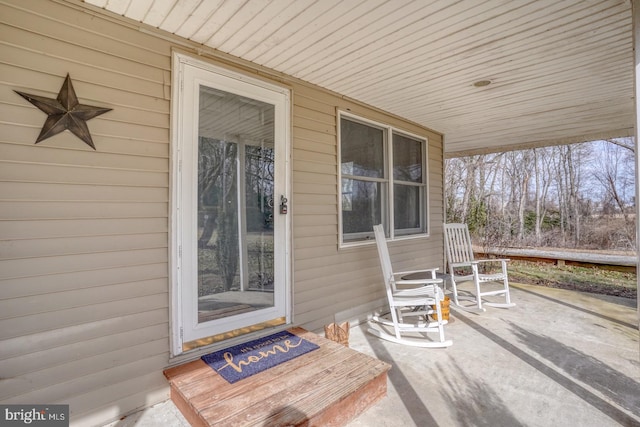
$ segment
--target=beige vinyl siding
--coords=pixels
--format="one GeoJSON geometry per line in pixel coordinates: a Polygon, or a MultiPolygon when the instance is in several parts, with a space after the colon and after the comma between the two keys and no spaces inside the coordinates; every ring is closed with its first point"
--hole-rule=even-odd
{"type": "Polygon", "coordinates": [[[431,237],[396,241],[390,244],[390,251],[395,265],[401,269],[436,267],[443,268],[441,224],[443,220],[442,195],[442,136],[432,131],[345,99],[339,96],[304,85],[293,85],[293,196],[292,200],[294,251],[294,321],[312,330],[320,330],[323,325],[339,319],[341,313],[361,306],[365,307],[384,298],[384,290],[380,277],[377,252],[373,244],[350,248],[339,249],[338,198],[339,184],[337,180],[338,160],[337,111],[342,110],[428,138],[429,142],[429,217],[431,237]]]}
{"type": "MultiPolygon", "coordinates": [[[[75,2],[9,0],[0,2],[0,249],[0,378],[0,403],[70,403],[73,425],[97,425],[169,397],[162,371],[170,362],[170,260],[169,233],[170,136],[171,48],[189,51],[182,40],[168,34],[156,38],[151,30],[139,32],[131,22],[87,12],[75,2]],[[46,116],[12,90],[55,98],[68,72],[81,103],[114,109],[88,122],[97,152],[67,131],[34,145],[46,116]]],[[[316,332],[342,313],[375,303],[384,297],[375,245],[338,249],[338,193],[337,110],[343,110],[429,138],[430,237],[391,242],[392,258],[399,268],[442,266],[442,135],[294,79],[219,54],[210,61],[292,88],[292,114],[291,193],[294,323],[316,332]]]]}
{"type": "Polygon", "coordinates": [[[96,18],[75,7],[54,2],[12,1],[0,3],[0,76],[0,307],[0,403],[70,403],[72,424],[100,424],[132,410],[165,399],[169,393],[162,372],[169,359],[168,211],[169,207],[169,118],[170,44],[104,19],[96,18]],[[13,92],[17,90],[55,99],[68,72],[80,103],[114,109],[87,122],[97,150],[93,150],[68,131],[34,144],[47,115],[13,92]]]}

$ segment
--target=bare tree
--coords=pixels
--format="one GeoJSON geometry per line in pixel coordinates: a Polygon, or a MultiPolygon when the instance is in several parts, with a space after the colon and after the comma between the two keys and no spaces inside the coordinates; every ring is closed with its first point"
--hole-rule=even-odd
{"type": "Polygon", "coordinates": [[[624,218],[628,233],[623,240],[634,242],[635,218],[631,208],[635,201],[634,146],[629,139],[610,140],[608,151],[599,150],[596,142],[532,149],[446,160],[445,169],[447,221],[466,221],[472,233],[482,239],[483,245],[522,244],[549,244],[562,247],[611,247],[615,244],[603,227],[607,222],[597,222],[594,213],[597,202],[597,194],[604,192],[605,205],[615,207],[615,213],[624,218]],[[594,167],[591,158],[597,158],[600,163],[594,167]]]}
{"type": "Polygon", "coordinates": [[[600,183],[604,193],[603,207],[613,206],[614,210],[613,214],[621,214],[624,220],[625,226],[623,231],[628,242],[632,242],[635,231],[634,218],[631,217],[629,210],[633,196],[635,192],[633,168],[633,156],[634,150],[627,145],[620,143],[608,140],[609,143],[602,146],[600,155],[596,159],[593,177],[600,183]]]}

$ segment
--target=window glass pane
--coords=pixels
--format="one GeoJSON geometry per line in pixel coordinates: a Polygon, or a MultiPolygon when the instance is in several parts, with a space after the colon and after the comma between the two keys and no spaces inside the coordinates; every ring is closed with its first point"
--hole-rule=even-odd
{"type": "Polygon", "coordinates": [[[343,204],[342,219],[344,240],[352,240],[365,237],[364,235],[356,236],[346,236],[347,234],[360,233],[372,234],[374,225],[381,223],[382,214],[381,213],[381,183],[377,182],[371,182],[349,179],[342,179],[343,196],[343,204]],[[344,189],[350,190],[346,193],[344,189]]]}
{"type": "Polygon", "coordinates": [[[394,133],[393,136],[393,176],[395,180],[419,183],[423,182],[423,142],[406,136],[394,133]]]}
{"type": "Polygon", "coordinates": [[[419,186],[400,185],[396,184],[394,187],[394,230],[418,229],[423,232],[425,231],[421,225],[421,193],[425,187],[419,186]]]}
{"type": "Polygon", "coordinates": [[[341,166],[342,174],[365,177],[380,178],[384,177],[384,133],[382,129],[377,128],[341,118],[341,166]]]}

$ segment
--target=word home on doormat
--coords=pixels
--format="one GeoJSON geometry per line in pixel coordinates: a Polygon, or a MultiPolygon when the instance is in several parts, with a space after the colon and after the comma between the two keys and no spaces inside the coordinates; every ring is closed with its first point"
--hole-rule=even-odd
{"type": "Polygon", "coordinates": [[[278,333],[212,353],[200,358],[225,379],[228,383],[233,383],[273,367],[319,348],[319,346],[294,334],[287,331],[278,333]]]}

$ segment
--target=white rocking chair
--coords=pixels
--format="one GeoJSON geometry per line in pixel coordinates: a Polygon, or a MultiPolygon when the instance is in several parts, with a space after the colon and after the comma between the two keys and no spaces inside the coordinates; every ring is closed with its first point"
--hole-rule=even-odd
{"type": "Polygon", "coordinates": [[[380,324],[381,328],[369,328],[368,332],[380,338],[397,343],[418,347],[447,347],[452,345],[452,340],[445,340],[444,326],[448,322],[443,320],[440,302],[444,299],[444,293],[438,285],[442,283],[442,279],[436,278],[434,269],[393,273],[383,227],[382,225],[375,225],[374,230],[390,312],[391,320],[375,315],[371,320],[380,324]],[[415,280],[401,280],[401,276],[418,272],[431,272],[431,278],[415,280]],[[437,340],[430,340],[426,334],[430,332],[437,333],[437,340]],[[408,317],[418,318],[415,323],[404,323],[404,319],[408,317]],[[398,289],[398,285],[413,285],[413,287],[398,289]],[[428,321],[428,315],[435,315],[436,321],[428,321]],[[393,334],[382,329],[393,330],[393,334]],[[406,336],[410,332],[414,336],[406,336]],[[430,307],[435,306],[435,310],[430,307]]]}
{"type": "Polygon", "coordinates": [[[447,261],[453,293],[453,301],[456,307],[470,311],[479,312],[485,311],[483,305],[494,307],[507,308],[515,306],[510,299],[507,268],[508,259],[487,259],[475,260],[467,224],[450,224],[444,224],[444,231],[447,261]],[[456,283],[473,280],[476,292],[472,295],[459,295],[456,283]],[[491,273],[481,273],[479,267],[488,263],[497,263],[501,266],[491,273]],[[490,282],[502,282],[500,289],[495,289],[482,291],[480,287],[490,282]],[[505,296],[505,303],[483,301],[484,296],[505,296]],[[475,302],[470,306],[464,306],[459,303],[460,299],[475,302]]]}

